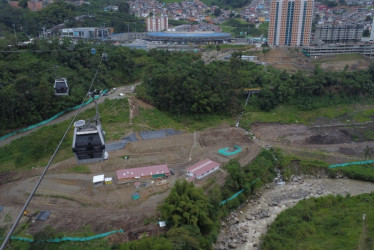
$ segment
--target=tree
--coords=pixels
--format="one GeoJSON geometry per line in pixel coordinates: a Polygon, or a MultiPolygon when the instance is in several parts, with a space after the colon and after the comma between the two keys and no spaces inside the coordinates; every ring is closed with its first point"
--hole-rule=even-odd
{"type": "Polygon", "coordinates": [[[199,242],[198,238],[202,236],[201,235],[199,231],[190,226],[182,226],[184,227],[173,228],[169,230],[167,234],[167,238],[172,242],[174,247],[173,249],[176,250],[186,250],[184,249],[196,250],[200,249],[199,242]]]}
{"type": "Polygon", "coordinates": [[[369,29],[365,29],[363,32],[362,36],[365,37],[370,37],[370,33],[369,29]]]}
{"type": "Polygon", "coordinates": [[[214,15],[218,17],[219,16],[223,13],[222,12],[220,8],[216,8],[214,11],[214,15]]]}
{"type": "Polygon", "coordinates": [[[177,181],[171,190],[169,195],[162,204],[158,208],[162,215],[162,218],[166,220],[168,224],[175,228],[185,225],[191,225],[199,229],[201,233],[206,234],[210,232],[213,226],[213,222],[210,217],[211,216],[210,212],[212,208],[212,206],[209,202],[208,198],[204,195],[201,189],[195,188],[194,184],[184,180],[182,181],[177,181]]]}

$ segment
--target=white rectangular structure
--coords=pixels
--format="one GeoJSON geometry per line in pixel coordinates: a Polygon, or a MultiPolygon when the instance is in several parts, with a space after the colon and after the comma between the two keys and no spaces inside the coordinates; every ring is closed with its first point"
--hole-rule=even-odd
{"type": "Polygon", "coordinates": [[[198,180],[203,178],[208,175],[219,169],[220,165],[220,164],[207,158],[207,159],[204,160],[197,163],[193,165],[187,169],[187,175],[194,178],[198,180]]]}

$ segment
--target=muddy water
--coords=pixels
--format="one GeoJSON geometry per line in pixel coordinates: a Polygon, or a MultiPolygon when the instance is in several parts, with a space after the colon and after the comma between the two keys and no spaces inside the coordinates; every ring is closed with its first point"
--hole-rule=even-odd
{"type": "Polygon", "coordinates": [[[257,200],[250,200],[247,204],[231,214],[223,224],[219,237],[214,249],[258,249],[260,241],[260,236],[266,233],[268,227],[275,219],[278,214],[284,210],[293,206],[300,200],[305,198],[323,196],[330,194],[340,194],[344,196],[348,194],[355,195],[366,193],[374,192],[374,183],[344,179],[305,179],[302,177],[294,177],[293,180],[283,185],[273,184],[262,190],[262,194],[257,200]]]}

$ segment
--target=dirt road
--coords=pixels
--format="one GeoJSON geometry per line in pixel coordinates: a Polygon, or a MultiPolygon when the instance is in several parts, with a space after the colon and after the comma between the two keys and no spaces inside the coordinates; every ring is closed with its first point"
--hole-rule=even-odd
{"type": "MultiPolygon", "coordinates": [[[[255,158],[260,149],[248,136],[243,129],[225,126],[192,133],[184,133],[156,139],[141,140],[127,144],[125,148],[110,152],[110,158],[106,161],[98,162],[87,165],[92,174],[67,173],[70,169],[76,165],[75,159],[71,158],[52,165],[40,186],[28,209],[32,212],[43,210],[48,210],[53,212],[47,221],[37,221],[29,226],[28,233],[33,234],[41,230],[47,225],[51,225],[60,231],[69,232],[78,230],[83,226],[90,225],[94,232],[99,233],[122,228],[125,232],[120,240],[124,241],[134,232],[147,232],[151,235],[157,234],[159,230],[155,222],[145,225],[143,220],[155,214],[157,206],[168,194],[170,188],[176,180],[186,178],[186,168],[199,161],[208,158],[223,164],[233,158],[238,159],[242,165],[247,164],[255,158]],[[115,184],[98,187],[93,187],[92,180],[94,175],[103,174],[107,177],[116,177],[116,170],[135,167],[165,164],[176,173],[168,179],[166,185],[156,185],[155,180],[137,180],[146,186],[137,189],[133,183],[119,185],[115,184]],[[229,157],[218,154],[218,149],[231,146],[239,145],[243,150],[237,155],[229,157]],[[132,195],[136,191],[140,196],[140,200],[133,200],[132,195]],[[129,159],[122,159],[122,155],[129,155],[129,159]]],[[[25,174],[9,173],[0,175],[0,205],[5,208],[0,214],[0,226],[9,226],[16,217],[36,182],[38,173],[43,169],[35,169],[25,174]],[[5,216],[12,219],[5,220],[5,216]]],[[[223,184],[226,174],[223,170],[212,176],[218,183],[223,184]]],[[[203,180],[196,185],[201,186],[207,180],[203,180]]],[[[20,223],[25,222],[26,216],[20,223]]]]}

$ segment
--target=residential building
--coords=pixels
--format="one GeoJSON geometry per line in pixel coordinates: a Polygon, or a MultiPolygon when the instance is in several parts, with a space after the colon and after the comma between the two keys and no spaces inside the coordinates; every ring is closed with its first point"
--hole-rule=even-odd
{"type": "Polygon", "coordinates": [[[14,8],[20,8],[19,3],[19,1],[9,1],[9,4],[14,8]]]}
{"type": "Polygon", "coordinates": [[[29,9],[32,11],[38,11],[42,9],[43,8],[43,4],[42,1],[29,1],[27,2],[28,8],[29,9]]]}
{"type": "Polygon", "coordinates": [[[207,159],[204,160],[197,163],[193,165],[187,169],[187,175],[191,178],[199,180],[210,174],[219,169],[220,165],[220,164],[207,158],[207,159]]]}
{"type": "Polygon", "coordinates": [[[341,25],[324,24],[322,25],[316,25],[316,29],[313,42],[315,44],[322,43],[320,42],[327,43],[345,43],[360,42],[363,32],[364,26],[359,24],[341,25]]]}
{"type": "Polygon", "coordinates": [[[162,164],[164,165],[158,165],[143,167],[127,169],[117,170],[117,179],[119,183],[125,183],[134,180],[144,178],[159,178],[166,177],[170,175],[170,172],[166,164],[162,164]]]}
{"type": "Polygon", "coordinates": [[[270,6],[270,19],[268,35],[268,45],[285,46],[306,46],[310,44],[310,40],[312,21],[314,0],[272,0],[270,6]]]}
{"type": "Polygon", "coordinates": [[[169,29],[168,28],[168,17],[166,16],[161,16],[159,17],[150,17],[146,19],[146,31],[149,32],[157,32],[165,30],[169,29]]]}

